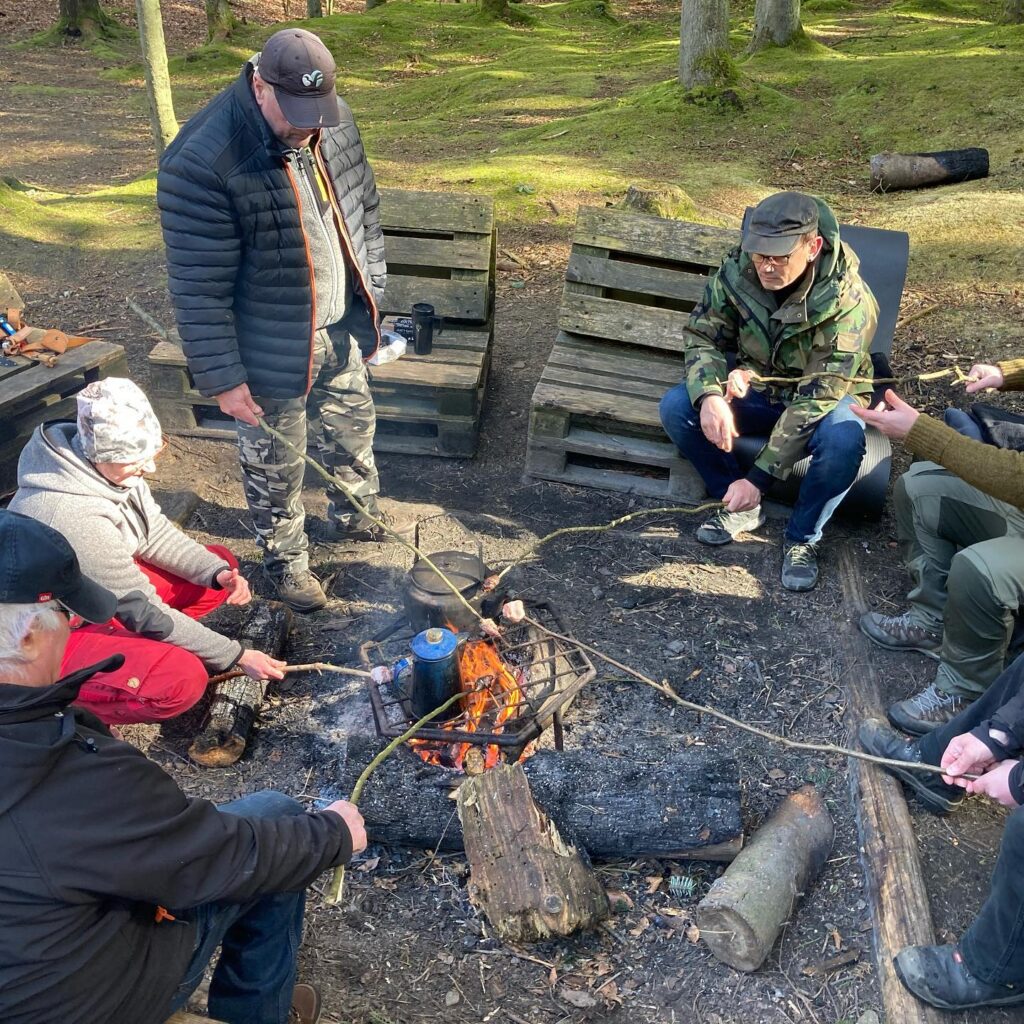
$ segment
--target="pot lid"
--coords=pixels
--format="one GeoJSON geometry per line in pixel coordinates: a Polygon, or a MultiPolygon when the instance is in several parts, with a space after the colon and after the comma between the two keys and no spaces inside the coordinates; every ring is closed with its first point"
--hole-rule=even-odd
{"type": "MultiPolygon", "coordinates": [[[[477,554],[463,551],[446,551],[428,556],[459,590],[465,590],[481,584],[487,575],[487,567],[477,554]]],[[[408,573],[411,586],[429,595],[451,595],[451,590],[437,574],[432,567],[420,559],[408,573]]]]}
{"type": "Polygon", "coordinates": [[[450,657],[455,651],[458,644],[458,639],[452,631],[442,627],[432,627],[417,634],[410,643],[411,649],[415,657],[423,661],[437,661],[450,657]]]}

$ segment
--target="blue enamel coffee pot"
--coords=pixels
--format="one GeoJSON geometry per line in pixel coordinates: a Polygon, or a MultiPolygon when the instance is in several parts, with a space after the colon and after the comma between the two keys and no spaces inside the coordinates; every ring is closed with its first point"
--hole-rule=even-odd
{"type": "MultiPolygon", "coordinates": [[[[431,627],[417,634],[411,641],[412,660],[412,681],[410,696],[411,710],[414,718],[418,719],[429,713],[462,690],[458,654],[461,638],[449,629],[442,627],[431,627]]],[[[445,721],[458,715],[461,710],[457,702],[437,717],[434,721],[445,721]]]]}

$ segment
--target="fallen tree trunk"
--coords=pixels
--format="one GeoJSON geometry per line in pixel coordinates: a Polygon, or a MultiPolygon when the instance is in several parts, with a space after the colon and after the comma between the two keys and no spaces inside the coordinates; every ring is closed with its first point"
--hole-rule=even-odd
{"type": "Polygon", "coordinates": [[[872,189],[884,191],[904,190],[950,184],[987,177],[989,173],[989,152],[982,148],[966,148],[955,150],[908,154],[886,152],[872,156],[870,160],[872,189]]]}
{"type": "MultiPolygon", "coordinates": [[[[522,764],[534,798],[568,840],[584,848],[594,858],[641,857],[731,860],[743,845],[738,767],[732,759],[700,757],[693,750],[652,748],[637,756],[614,757],[591,751],[539,751],[522,764]]],[[[463,831],[448,793],[466,777],[442,768],[428,765],[407,749],[389,757],[369,779],[359,804],[371,841],[392,845],[449,850],[463,850],[463,831]]],[[[339,790],[349,793],[358,775],[384,744],[377,737],[350,736],[339,790]]]]}
{"type": "Polygon", "coordinates": [[[768,956],[783,925],[790,917],[798,897],[815,878],[828,858],[834,838],[834,825],[827,809],[816,789],[809,785],[789,795],[754,835],[746,847],[715,882],[697,908],[695,919],[704,940],[718,959],[741,971],[755,971],[768,956]]]}
{"type": "MultiPolygon", "coordinates": [[[[251,729],[257,717],[268,687],[268,680],[258,680],[243,675],[216,683],[206,724],[189,749],[189,755],[196,762],[208,767],[220,767],[234,764],[245,751],[251,729]]],[[[281,658],[292,623],[292,613],[285,605],[274,601],[258,601],[240,629],[238,639],[243,647],[262,651],[272,657],[281,658]]]]}
{"type": "Polygon", "coordinates": [[[563,839],[558,830],[534,801],[522,765],[500,765],[466,781],[458,790],[457,803],[470,869],[470,891],[472,902],[484,912],[498,936],[508,942],[531,942],[563,936],[594,927],[609,915],[609,901],[604,889],[585,857],[563,839]]]}

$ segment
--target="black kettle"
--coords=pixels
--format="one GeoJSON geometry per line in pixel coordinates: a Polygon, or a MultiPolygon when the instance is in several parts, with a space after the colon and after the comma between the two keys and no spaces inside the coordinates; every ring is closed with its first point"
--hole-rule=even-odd
{"type": "MultiPolygon", "coordinates": [[[[408,573],[403,595],[403,602],[410,626],[416,633],[432,627],[443,627],[459,632],[471,629],[477,621],[430,565],[420,558],[408,573]]],[[[495,594],[483,594],[483,583],[490,574],[481,554],[462,551],[447,551],[429,555],[431,560],[459,591],[465,600],[487,618],[501,605],[501,597],[495,594]]]]}

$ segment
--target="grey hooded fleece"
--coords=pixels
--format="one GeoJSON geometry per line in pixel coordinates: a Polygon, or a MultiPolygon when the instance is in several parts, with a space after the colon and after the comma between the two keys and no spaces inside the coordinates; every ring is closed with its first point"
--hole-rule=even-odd
{"type": "Polygon", "coordinates": [[[126,628],[148,638],[164,641],[196,654],[212,672],[232,667],[242,654],[241,645],[168,606],[158,596],[151,582],[135,563],[136,558],[202,586],[216,586],[215,576],[226,567],[224,561],[178,529],[161,511],[144,480],[138,478],[133,486],[114,485],[101,476],[81,453],[74,422],[51,422],[36,428],[20,457],[18,469],[18,490],[8,508],[29,516],[59,531],[74,548],[83,572],[113,592],[118,598],[117,617],[126,628]]]}

